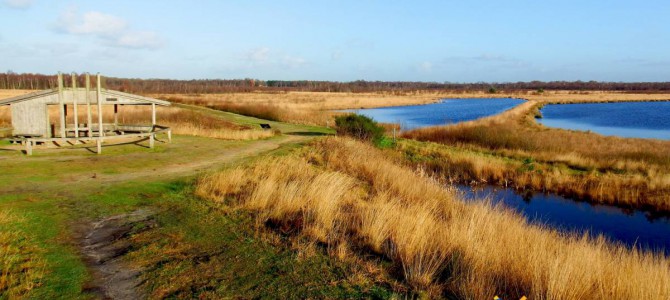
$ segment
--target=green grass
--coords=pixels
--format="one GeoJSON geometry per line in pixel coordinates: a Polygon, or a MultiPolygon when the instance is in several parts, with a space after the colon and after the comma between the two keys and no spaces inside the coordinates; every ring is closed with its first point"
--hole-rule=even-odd
{"type": "MultiPolygon", "coordinates": [[[[63,199],[59,197],[46,197],[42,195],[37,196],[27,195],[16,195],[0,196],[0,209],[13,211],[21,220],[1,229],[18,233],[25,238],[26,242],[42,251],[33,254],[31,260],[44,262],[44,275],[41,282],[28,296],[32,299],[72,299],[89,298],[89,295],[83,294],[81,289],[82,283],[86,281],[88,277],[86,269],[82,261],[78,257],[76,249],[62,237],[68,235],[67,228],[68,216],[60,211],[59,204],[63,199]]],[[[0,299],[4,298],[0,290],[0,299]]],[[[14,241],[18,244],[23,241],[14,241]]]]}

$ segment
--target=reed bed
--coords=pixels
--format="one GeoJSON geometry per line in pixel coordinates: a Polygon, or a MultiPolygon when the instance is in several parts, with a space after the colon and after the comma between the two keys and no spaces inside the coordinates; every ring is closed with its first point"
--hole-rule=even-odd
{"type": "MultiPolygon", "coordinates": [[[[254,212],[259,225],[269,225],[291,234],[298,234],[324,244],[330,249],[350,249],[351,254],[344,257],[383,257],[391,260],[409,286],[416,290],[424,290],[434,297],[446,296],[467,299],[489,299],[496,295],[506,298],[517,298],[524,295],[532,299],[667,299],[670,295],[670,261],[662,255],[635,250],[612,244],[601,238],[565,234],[540,226],[527,224],[524,218],[510,211],[486,202],[466,203],[460,200],[458,195],[446,189],[436,181],[402,165],[399,159],[389,158],[381,151],[360,142],[345,138],[328,138],[318,142],[300,155],[263,159],[247,167],[240,167],[202,177],[197,184],[197,194],[225,206],[254,212]]],[[[329,251],[333,256],[342,257],[337,251],[329,251]]]]}
{"type": "Polygon", "coordinates": [[[227,97],[222,100],[213,100],[208,97],[191,99],[183,97],[172,96],[168,98],[171,101],[181,103],[206,107],[217,110],[230,112],[243,115],[274,121],[282,121],[296,124],[328,126],[332,123],[333,112],[325,111],[309,108],[302,108],[285,104],[277,104],[267,101],[255,103],[251,102],[229,101],[227,97]]]}
{"type": "Polygon", "coordinates": [[[540,102],[529,101],[500,115],[460,124],[414,130],[403,133],[404,138],[437,143],[445,145],[442,150],[438,145],[405,148],[410,154],[433,158],[422,162],[430,169],[443,176],[459,179],[463,182],[482,182],[540,191],[549,191],[584,200],[631,207],[670,211],[670,141],[608,137],[592,133],[546,128],[533,121],[533,114],[540,102]],[[456,148],[461,151],[449,151],[456,148]]]}

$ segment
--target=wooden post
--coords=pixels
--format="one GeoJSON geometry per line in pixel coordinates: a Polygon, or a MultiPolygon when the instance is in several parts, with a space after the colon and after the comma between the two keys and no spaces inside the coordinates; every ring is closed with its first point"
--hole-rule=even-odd
{"type": "Polygon", "coordinates": [[[95,76],[97,76],[96,83],[96,93],[97,103],[98,117],[99,133],[99,137],[105,136],[104,135],[103,121],[102,110],[102,104],[101,83],[101,77],[99,73],[95,76]]]}
{"type": "Polygon", "coordinates": [[[45,112],[46,128],[45,133],[46,133],[45,137],[47,138],[51,138],[52,136],[50,123],[49,112],[49,108],[48,104],[44,104],[45,108],[45,112]]]}
{"type": "Polygon", "coordinates": [[[103,135],[104,137],[104,131],[102,117],[102,105],[101,82],[101,78],[99,73],[97,73],[96,84],[96,92],[97,104],[98,116],[99,134],[98,138],[96,142],[97,150],[97,154],[101,154],[102,150],[101,146],[103,135]]]}
{"type": "Polygon", "coordinates": [[[27,139],[26,142],[26,154],[30,156],[30,154],[31,156],[33,151],[32,145],[32,141],[29,139],[27,139]]]}
{"type": "Polygon", "coordinates": [[[168,129],[167,133],[168,137],[168,143],[171,143],[172,139],[171,129],[168,129]]]}
{"type": "Polygon", "coordinates": [[[150,104],[152,105],[152,126],[155,125],[156,125],[156,104],[154,103],[150,104]]]}
{"type": "Polygon", "coordinates": [[[150,148],[154,149],[154,143],[155,135],[153,132],[155,130],[156,120],[156,104],[154,103],[151,104],[152,108],[152,134],[151,132],[150,139],[150,148]]]}
{"type": "Polygon", "coordinates": [[[58,96],[59,102],[60,124],[60,136],[61,138],[65,138],[65,116],[63,90],[63,78],[62,73],[58,72],[58,96]]]}
{"type": "Polygon", "coordinates": [[[87,119],[88,137],[92,137],[93,136],[92,131],[92,117],[90,93],[90,74],[86,72],[86,95],[87,115],[87,119]]]}
{"type": "MultiPolygon", "coordinates": [[[[79,138],[79,130],[78,119],[77,96],[76,85],[77,87],[76,80],[76,73],[73,72],[71,76],[72,76],[72,91],[73,101],[74,123],[74,134],[75,138],[79,138]]],[[[75,145],[77,143],[76,139],[75,141],[75,145]]]]}
{"type": "Polygon", "coordinates": [[[114,126],[115,130],[118,129],[118,104],[114,104],[114,126]]]}

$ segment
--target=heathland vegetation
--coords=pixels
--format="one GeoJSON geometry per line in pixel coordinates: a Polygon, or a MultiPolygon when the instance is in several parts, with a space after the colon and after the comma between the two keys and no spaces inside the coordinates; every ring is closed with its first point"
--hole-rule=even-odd
{"type": "MultiPolygon", "coordinates": [[[[189,93],[152,95],[176,104],[158,112],[159,123],[174,127],[175,143],[150,149],[123,145],[94,157],[88,152],[73,152],[64,157],[46,152],[30,158],[4,151],[0,156],[4,171],[0,176],[0,249],[6,250],[0,257],[0,292],[3,296],[88,298],[96,296],[96,276],[79,255],[78,227],[111,216],[116,217],[139,209],[153,212],[149,225],[136,226],[122,241],[127,246],[118,258],[140,271],[140,289],[149,298],[352,298],[427,297],[464,299],[517,298],[525,295],[531,299],[670,299],[670,261],[664,254],[627,247],[590,234],[570,234],[529,222],[511,210],[482,201],[465,202],[447,183],[493,184],[525,190],[555,192],[580,199],[670,212],[670,148],[668,142],[618,138],[542,127],[533,120],[537,107],[549,101],[590,101],[668,99],[668,95],[601,92],[530,90],[510,94],[497,86],[495,97],[517,97],[531,100],[501,115],[461,124],[407,132],[393,145],[381,133],[383,129],[370,120],[329,112],[336,109],[430,103],[442,97],[491,97],[489,85],[476,92],[390,90],[372,93],[327,93],[268,90],[264,92],[203,94],[187,82],[180,82],[189,93]],[[268,123],[283,133],[258,130],[258,123],[268,123]],[[340,136],[318,137],[335,133],[333,129],[295,124],[307,124],[334,127],[340,136]],[[67,189],[75,181],[80,189],[67,189]]],[[[147,122],[142,108],[122,108],[121,123],[147,122]]],[[[8,111],[0,109],[0,123],[9,119],[8,111]]],[[[148,90],[159,94],[174,91],[167,88],[148,90]]],[[[149,86],[157,82],[128,81],[149,86]]]]}

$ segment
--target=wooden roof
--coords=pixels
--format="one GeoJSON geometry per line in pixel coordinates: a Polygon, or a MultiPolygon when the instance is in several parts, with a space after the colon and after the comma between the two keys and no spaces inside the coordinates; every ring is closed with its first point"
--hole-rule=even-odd
{"type": "MultiPolygon", "coordinates": [[[[114,97],[127,99],[138,103],[135,105],[150,104],[154,104],[164,106],[171,106],[170,102],[166,101],[118,91],[105,89],[102,89],[101,93],[103,98],[114,97]]],[[[58,89],[49,89],[4,99],[0,99],[0,105],[8,105],[13,103],[22,102],[58,94],[58,89]]],[[[62,91],[65,92],[72,92],[72,88],[67,88],[62,91]]],[[[76,92],[82,92],[86,90],[83,88],[77,88],[76,92]]],[[[90,92],[95,92],[95,90],[91,88],[90,92]]],[[[134,104],[125,104],[129,106],[134,104]]]]}

